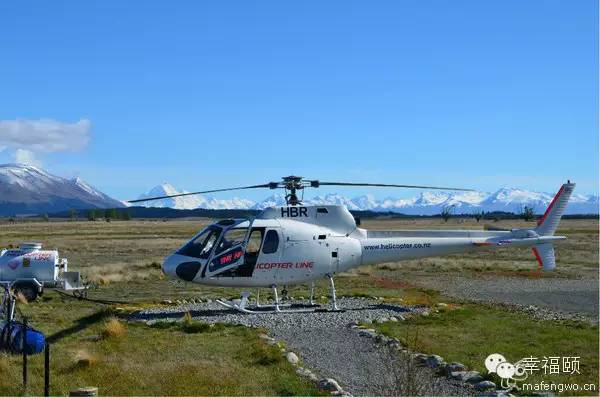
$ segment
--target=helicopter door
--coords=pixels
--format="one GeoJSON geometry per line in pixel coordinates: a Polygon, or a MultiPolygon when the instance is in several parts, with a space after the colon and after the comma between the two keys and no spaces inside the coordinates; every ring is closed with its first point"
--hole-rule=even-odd
{"type": "Polygon", "coordinates": [[[225,231],[222,235],[215,249],[214,253],[207,266],[206,276],[209,277],[218,275],[228,270],[242,265],[244,257],[244,244],[249,227],[234,227],[225,231]]]}
{"type": "Polygon", "coordinates": [[[257,270],[254,275],[266,280],[275,280],[277,275],[279,265],[283,246],[283,241],[281,231],[279,228],[267,228],[265,232],[263,241],[258,255],[256,268],[257,270]]]}

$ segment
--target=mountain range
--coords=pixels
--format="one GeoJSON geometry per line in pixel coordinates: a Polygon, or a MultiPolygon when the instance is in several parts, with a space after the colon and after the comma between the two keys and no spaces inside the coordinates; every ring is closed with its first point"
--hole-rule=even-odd
{"type": "MultiPolygon", "coordinates": [[[[9,216],[23,214],[37,214],[67,211],[71,209],[109,208],[123,207],[127,204],[110,197],[79,178],[66,179],[49,173],[35,166],[20,164],[1,164],[0,169],[0,216],[9,216]]],[[[457,214],[472,213],[476,211],[501,211],[519,213],[525,205],[532,207],[536,213],[542,213],[555,195],[513,188],[503,188],[493,193],[477,192],[466,192],[424,191],[412,198],[394,198],[376,199],[372,194],[351,198],[338,194],[330,194],[317,196],[303,200],[307,204],[344,204],[351,210],[401,213],[409,215],[438,215],[444,207],[452,207],[453,212],[457,214]]],[[[272,206],[286,205],[284,195],[274,194],[258,202],[242,198],[217,199],[211,196],[198,195],[171,198],[138,204],[148,207],[183,209],[194,209],[198,208],[219,210],[230,209],[259,210],[272,206]]],[[[567,214],[598,214],[599,200],[598,195],[588,195],[574,194],[567,208],[567,214]]],[[[138,197],[143,198],[186,193],[164,182],[138,197]]]]}
{"type": "MultiPolygon", "coordinates": [[[[526,206],[532,207],[536,213],[543,213],[555,194],[538,192],[514,188],[502,188],[493,193],[479,192],[466,192],[424,191],[412,198],[398,198],[390,197],[380,200],[375,199],[374,195],[365,195],[351,198],[338,194],[330,194],[317,196],[304,200],[304,204],[340,204],[345,205],[351,210],[366,210],[378,212],[393,212],[411,215],[432,215],[439,214],[444,207],[451,207],[453,212],[457,214],[465,214],[481,211],[489,212],[498,211],[518,213],[526,206]]],[[[281,194],[274,194],[259,202],[241,198],[219,199],[209,196],[196,195],[171,198],[140,204],[147,207],[165,207],[179,209],[193,209],[197,208],[214,209],[255,209],[259,210],[273,206],[285,205],[285,197],[281,194]]],[[[566,214],[597,214],[599,210],[599,196],[574,194],[567,208],[566,214]]],[[[183,190],[178,190],[168,183],[164,183],[155,187],[148,192],[139,196],[141,198],[187,193],[183,190]]]]}
{"type": "Polygon", "coordinates": [[[0,164],[0,215],[9,216],[23,214],[36,214],[57,212],[72,209],[107,208],[124,207],[123,203],[110,197],[78,178],[68,179],[53,175],[35,166],[20,164],[0,164]]]}

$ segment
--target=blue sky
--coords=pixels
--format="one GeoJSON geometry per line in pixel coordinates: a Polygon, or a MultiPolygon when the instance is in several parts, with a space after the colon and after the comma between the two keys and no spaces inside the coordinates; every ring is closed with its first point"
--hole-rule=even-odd
{"type": "MultiPolygon", "coordinates": [[[[261,183],[292,173],[315,179],[460,186],[492,191],[506,185],[553,192],[567,177],[578,182],[578,193],[598,193],[598,10],[597,1],[402,1],[383,2],[323,1],[288,2],[274,1],[166,2],[147,1],[57,2],[4,1],[0,5],[0,119],[6,128],[0,128],[0,163],[23,159],[42,164],[47,170],[63,176],[79,176],[119,199],[133,198],[164,180],[188,190],[261,183]],[[47,118],[54,132],[45,148],[44,128],[31,132],[27,126],[5,139],[9,126],[47,118]]],[[[415,195],[415,191],[370,191],[378,197],[415,195]]],[[[245,195],[253,199],[265,197],[269,191],[245,195]]],[[[342,191],[350,196],[367,192],[355,189],[342,191]]]]}

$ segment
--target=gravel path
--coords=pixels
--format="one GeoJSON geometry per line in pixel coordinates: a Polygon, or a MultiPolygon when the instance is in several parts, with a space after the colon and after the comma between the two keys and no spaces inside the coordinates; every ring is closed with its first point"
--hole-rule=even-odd
{"type": "Polygon", "coordinates": [[[532,305],[540,308],[545,312],[551,312],[568,315],[565,317],[582,317],[598,322],[599,298],[599,285],[597,276],[577,279],[555,278],[545,278],[501,277],[495,276],[467,277],[446,275],[442,277],[434,277],[420,276],[414,279],[415,283],[424,287],[438,290],[448,295],[466,299],[498,303],[512,304],[527,307],[532,305]]]}
{"type": "Polygon", "coordinates": [[[340,298],[338,305],[346,311],[340,312],[266,314],[244,314],[226,309],[214,302],[150,309],[136,314],[135,318],[143,320],[178,319],[186,312],[190,312],[194,319],[210,323],[221,322],[266,328],[274,338],[285,341],[287,346],[299,355],[307,367],[324,377],[335,378],[345,390],[356,396],[363,395],[401,394],[403,385],[398,386],[399,381],[410,373],[415,375],[411,377],[421,395],[442,395],[465,396],[474,395],[474,389],[457,381],[435,376],[426,368],[414,368],[409,359],[398,359],[398,354],[393,354],[372,339],[362,336],[355,330],[348,327],[349,323],[367,320],[395,317],[402,321],[402,314],[411,310],[417,310],[361,298],[340,298]]]}

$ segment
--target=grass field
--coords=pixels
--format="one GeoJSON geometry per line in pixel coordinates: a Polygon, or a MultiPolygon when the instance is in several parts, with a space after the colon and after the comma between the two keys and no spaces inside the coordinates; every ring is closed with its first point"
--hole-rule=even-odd
{"type": "MultiPolygon", "coordinates": [[[[386,335],[396,337],[413,350],[430,354],[439,354],[448,362],[460,362],[484,374],[488,373],[483,362],[489,354],[500,352],[512,363],[527,357],[534,357],[538,362],[536,372],[527,378],[527,383],[536,383],[542,381],[554,383],[566,383],[582,385],[591,383],[598,386],[598,327],[587,324],[568,322],[558,323],[550,321],[539,321],[528,318],[520,313],[507,312],[495,307],[465,303],[451,302],[446,306],[433,312],[427,317],[418,316],[412,317],[403,322],[376,324],[376,328],[386,335]],[[574,357],[578,357],[579,365],[579,373],[562,373],[562,357],[574,357]],[[544,358],[561,357],[561,374],[546,374],[550,367],[543,368],[544,358]]],[[[498,383],[501,379],[494,376],[489,378],[498,383]]],[[[567,393],[567,395],[579,394],[590,395],[583,393],[567,393]]]]}
{"type": "MultiPolygon", "coordinates": [[[[209,326],[192,322],[178,327],[156,328],[140,323],[130,323],[118,320],[114,315],[118,313],[87,302],[75,301],[50,293],[40,301],[20,308],[47,336],[51,344],[51,395],[65,395],[77,387],[98,386],[102,395],[318,395],[315,386],[297,376],[293,368],[282,356],[278,347],[268,345],[258,337],[259,331],[235,326],[209,326]]],[[[0,395],[23,395],[21,384],[21,357],[2,354],[0,358],[0,395]]],[[[43,393],[43,355],[29,357],[30,394],[39,395],[43,393]]]]}
{"type": "MultiPolygon", "coordinates": [[[[163,329],[122,322],[123,330],[114,335],[106,331],[113,313],[98,305],[71,300],[49,292],[41,300],[21,307],[32,323],[50,336],[53,342],[52,367],[52,393],[65,394],[73,388],[90,385],[99,386],[102,394],[161,394],[304,395],[317,393],[314,387],[297,377],[276,349],[263,344],[255,331],[236,327],[198,328],[200,332],[190,333],[180,328],[163,329]]],[[[581,355],[581,377],[564,380],[598,382],[598,327],[594,325],[535,321],[520,313],[509,313],[498,307],[455,300],[401,281],[405,275],[416,279],[424,274],[501,274],[521,277],[530,275],[536,266],[530,251],[523,249],[458,255],[359,268],[338,277],[336,286],[342,295],[383,297],[391,302],[427,305],[433,308],[440,302],[450,303],[456,310],[443,310],[426,318],[417,318],[395,325],[381,325],[383,331],[411,342],[410,332],[418,332],[417,340],[422,351],[440,354],[449,360],[461,361],[481,371],[482,358],[496,349],[513,358],[534,354],[581,355]]],[[[132,307],[158,304],[166,299],[175,300],[196,297],[234,297],[240,291],[221,288],[210,288],[164,280],[160,270],[162,259],[210,222],[205,219],[196,220],[89,222],[33,222],[1,225],[0,246],[18,245],[21,241],[42,241],[47,248],[58,248],[62,256],[68,258],[70,269],[79,271],[100,286],[89,294],[94,297],[132,302],[132,307]]],[[[570,237],[556,249],[561,268],[550,277],[578,277],[598,274],[598,222],[594,220],[564,220],[558,233],[570,237]]],[[[440,228],[481,228],[474,220],[451,219],[447,224],[437,219],[415,220],[364,220],[363,227],[375,229],[440,228]]],[[[0,354],[0,395],[21,394],[19,358],[0,354]]],[[[41,356],[31,359],[31,394],[41,394],[41,356]]],[[[493,224],[498,227],[529,227],[521,221],[501,221],[493,224]]],[[[306,287],[294,287],[290,292],[293,296],[307,295],[306,287]]],[[[325,282],[320,282],[318,295],[326,295],[325,282]]]]}

